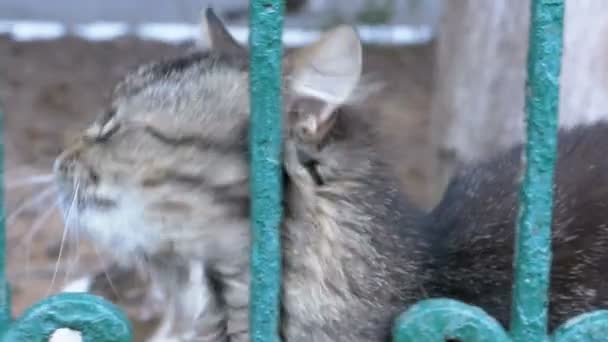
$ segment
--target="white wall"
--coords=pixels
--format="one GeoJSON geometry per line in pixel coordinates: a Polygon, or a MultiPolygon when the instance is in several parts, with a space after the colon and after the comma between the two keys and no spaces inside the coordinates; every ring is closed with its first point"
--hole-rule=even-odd
{"type": "MultiPolygon", "coordinates": [[[[135,23],[155,21],[166,22],[197,22],[202,9],[208,6],[213,6],[220,15],[227,12],[241,12],[247,9],[248,0],[1,0],[0,5],[0,19],[39,20],[59,21],[70,24],[103,20],[108,21],[122,21],[130,23],[135,23]]],[[[352,19],[367,5],[385,6],[389,8],[393,7],[394,14],[390,23],[411,24],[417,25],[430,23],[435,21],[438,11],[438,7],[441,0],[309,0],[304,15],[290,17],[287,24],[302,25],[310,24],[319,26],[338,14],[346,19],[352,19]]]]}

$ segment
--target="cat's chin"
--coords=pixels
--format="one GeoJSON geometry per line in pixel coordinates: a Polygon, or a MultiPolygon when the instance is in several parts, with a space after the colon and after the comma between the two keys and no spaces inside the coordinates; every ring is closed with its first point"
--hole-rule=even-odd
{"type": "Polygon", "coordinates": [[[134,230],[125,230],[121,233],[117,227],[105,226],[105,229],[96,224],[89,224],[87,220],[83,220],[81,215],[77,214],[71,214],[69,219],[70,223],[66,220],[66,227],[69,227],[69,234],[78,234],[79,237],[89,242],[94,246],[97,253],[110,258],[113,262],[122,267],[133,267],[142,265],[147,263],[154,255],[158,254],[161,249],[156,246],[148,244],[143,236],[138,236],[134,234],[134,230]]]}
{"type": "Polygon", "coordinates": [[[96,230],[92,230],[86,227],[81,227],[80,229],[83,234],[83,237],[92,243],[96,247],[97,252],[111,258],[113,262],[122,267],[133,267],[146,262],[149,258],[149,254],[140,246],[119,236],[109,236],[105,234],[101,234],[96,230]]]}

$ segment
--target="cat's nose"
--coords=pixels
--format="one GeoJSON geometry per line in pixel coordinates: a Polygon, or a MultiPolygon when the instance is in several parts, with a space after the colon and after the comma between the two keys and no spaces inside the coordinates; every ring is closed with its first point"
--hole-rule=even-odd
{"type": "Polygon", "coordinates": [[[53,172],[58,176],[67,176],[73,173],[73,158],[71,158],[64,153],[63,153],[55,159],[53,166],[53,172]]]}
{"type": "Polygon", "coordinates": [[[97,184],[99,181],[99,174],[90,167],[77,160],[72,156],[62,157],[56,159],[53,166],[55,174],[59,177],[66,179],[76,179],[80,182],[84,182],[90,184],[97,184]]]}
{"type": "Polygon", "coordinates": [[[53,164],[53,172],[56,174],[60,174],[64,173],[65,169],[65,167],[62,159],[58,158],[56,158],[53,164]]]}
{"type": "Polygon", "coordinates": [[[58,177],[69,178],[73,178],[75,177],[82,181],[87,181],[96,184],[99,179],[99,175],[90,167],[86,165],[86,161],[83,161],[81,157],[82,149],[82,145],[75,145],[63,151],[56,159],[53,166],[53,171],[58,177]]]}
{"type": "Polygon", "coordinates": [[[57,174],[66,175],[72,173],[75,162],[79,155],[80,151],[80,147],[73,145],[64,150],[55,160],[53,167],[53,171],[57,174]]]}

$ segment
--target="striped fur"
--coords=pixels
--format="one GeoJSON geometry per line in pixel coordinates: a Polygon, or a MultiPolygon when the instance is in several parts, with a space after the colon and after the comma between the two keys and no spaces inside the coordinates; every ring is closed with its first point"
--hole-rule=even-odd
{"type": "MultiPolygon", "coordinates": [[[[390,171],[376,151],[372,119],[347,105],[356,91],[361,66],[359,41],[351,29],[340,27],[329,32],[316,44],[291,55],[285,60],[284,142],[285,212],[281,228],[283,272],[281,339],[292,342],[352,342],[389,341],[393,317],[424,296],[448,296],[477,304],[508,325],[513,243],[521,153],[521,146],[483,163],[466,168],[454,179],[442,203],[427,216],[413,208],[401,194],[390,171]]],[[[143,66],[127,76],[117,88],[110,110],[57,158],[56,171],[68,223],[76,223],[98,245],[130,269],[137,268],[149,274],[151,307],[159,308],[165,319],[153,341],[248,341],[249,226],[248,151],[249,100],[246,50],[236,46],[221,26],[214,28],[224,50],[193,54],[180,59],[143,66]]],[[[601,142],[608,134],[607,123],[561,133],[554,216],[554,252],[550,316],[552,328],[577,313],[607,306],[606,277],[608,234],[605,221],[606,188],[603,182],[608,171],[601,142]]]]}

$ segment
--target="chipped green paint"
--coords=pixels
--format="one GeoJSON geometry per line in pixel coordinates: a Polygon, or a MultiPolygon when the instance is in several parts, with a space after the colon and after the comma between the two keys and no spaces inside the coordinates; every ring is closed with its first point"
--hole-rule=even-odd
{"type": "Polygon", "coordinates": [[[114,305],[96,296],[82,293],[63,293],[47,298],[31,307],[19,318],[13,323],[3,336],[3,342],[46,342],[53,332],[61,328],[69,328],[82,334],[83,342],[132,342],[131,328],[125,315],[114,305]]]}
{"type": "Polygon", "coordinates": [[[454,340],[466,342],[507,342],[511,339],[498,322],[487,314],[482,309],[449,299],[430,299],[413,306],[399,317],[397,319],[393,333],[394,340],[398,342],[412,342],[417,341],[440,342],[447,340],[454,340]]]}
{"type": "Polygon", "coordinates": [[[251,183],[252,201],[251,206],[252,220],[251,224],[253,233],[251,257],[251,305],[250,309],[251,341],[260,342],[278,342],[279,318],[279,305],[281,282],[281,256],[279,228],[282,217],[282,139],[281,135],[282,123],[281,85],[283,4],[283,0],[252,0],[250,4],[250,67],[251,126],[250,133],[251,183]]]}
{"type": "Polygon", "coordinates": [[[533,0],[531,8],[531,15],[526,92],[526,122],[527,140],[524,159],[524,174],[520,194],[520,205],[516,236],[513,297],[511,319],[511,335],[515,342],[544,341],[547,334],[548,312],[548,296],[551,260],[551,230],[553,199],[553,180],[557,148],[559,85],[563,39],[563,25],[564,5],[563,0],[533,0]]]}
{"type": "Polygon", "coordinates": [[[594,312],[582,314],[576,317],[571,319],[558,328],[554,333],[552,341],[559,342],[604,342],[608,341],[608,310],[599,310],[594,312]]]}
{"type": "MultiPolygon", "coordinates": [[[[497,321],[480,308],[449,299],[430,299],[417,303],[397,318],[393,331],[394,342],[416,342],[420,341],[433,342],[458,341],[463,342],[510,342],[514,341],[497,321]]],[[[608,310],[599,310],[594,312],[588,313],[572,318],[557,329],[551,337],[544,335],[539,339],[531,339],[530,342],[542,341],[561,342],[608,342],[608,310]]]]}
{"type": "Polygon", "coordinates": [[[0,184],[0,333],[1,333],[7,330],[11,320],[11,312],[10,287],[6,275],[6,243],[5,220],[4,185],[4,132],[4,115],[2,103],[0,103],[0,142],[2,145],[0,148],[0,171],[1,175],[0,184]]]}

